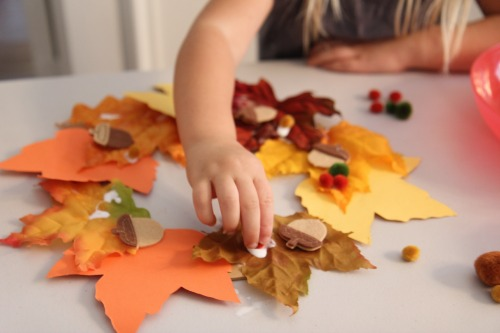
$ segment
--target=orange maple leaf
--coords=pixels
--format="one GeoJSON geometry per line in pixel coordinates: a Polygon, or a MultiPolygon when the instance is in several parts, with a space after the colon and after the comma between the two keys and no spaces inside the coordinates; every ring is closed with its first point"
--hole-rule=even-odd
{"type": "Polygon", "coordinates": [[[113,253],[135,253],[136,249],[121,242],[117,236],[112,233],[112,229],[116,226],[116,219],[121,215],[126,213],[139,217],[149,217],[149,212],[144,209],[135,207],[132,197],[132,190],[117,182],[104,185],[97,183],[77,183],[49,180],[41,183],[42,187],[49,192],[56,202],[54,206],[37,215],[30,214],[20,219],[25,225],[21,232],[14,232],[4,239],[0,239],[0,243],[12,246],[33,245],[39,245],[46,246],[58,239],[65,243],[73,242],[73,250],[75,254],[75,264],[83,271],[97,267],[103,258],[113,253]],[[113,191],[120,198],[120,202],[104,200],[105,194],[113,191]],[[91,216],[96,212],[102,212],[103,216],[91,216]]]}
{"type": "Polygon", "coordinates": [[[311,274],[310,266],[326,271],[334,270],[343,271],[350,271],[362,268],[376,268],[369,261],[362,256],[359,250],[347,234],[337,231],[325,224],[328,232],[321,248],[316,251],[291,250],[287,248],[283,239],[276,234],[280,225],[287,224],[297,219],[309,219],[313,217],[305,213],[297,213],[291,216],[285,217],[275,216],[273,233],[276,246],[268,250],[267,256],[263,258],[258,258],[250,254],[244,246],[241,233],[237,233],[233,235],[224,235],[221,231],[207,235],[194,249],[194,256],[209,262],[215,261],[222,258],[233,264],[240,264],[242,273],[247,279],[248,283],[270,295],[291,308],[295,314],[298,309],[298,297],[307,294],[308,288],[307,282],[311,274]]]}
{"type": "Polygon", "coordinates": [[[192,259],[192,248],[205,236],[201,233],[193,230],[167,229],[161,242],[153,246],[141,249],[134,255],[114,256],[104,259],[100,268],[92,271],[80,272],[75,265],[72,251],[67,251],[64,256],[51,270],[48,274],[48,278],[70,275],[102,275],[96,285],[96,299],[104,304],[106,314],[110,319],[115,330],[120,333],[136,332],[147,314],[153,314],[158,312],[163,304],[173,293],[182,288],[201,295],[223,301],[239,302],[231,280],[228,273],[232,268],[224,259],[214,263],[207,263],[199,259],[192,259]]]}
{"type": "Polygon", "coordinates": [[[108,123],[113,127],[126,131],[134,138],[134,145],[129,148],[110,150],[91,143],[87,148],[87,166],[100,165],[112,161],[122,165],[128,164],[131,154],[135,159],[150,155],[157,149],[168,155],[181,164],[185,163],[184,153],[178,135],[175,119],[149,108],[146,104],[127,97],[119,99],[109,96],[102,100],[97,107],[93,108],[83,104],[76,104],[72,111],[72,115],[66,124],[81,125],[90,128],[104,122],[108,123]]]}

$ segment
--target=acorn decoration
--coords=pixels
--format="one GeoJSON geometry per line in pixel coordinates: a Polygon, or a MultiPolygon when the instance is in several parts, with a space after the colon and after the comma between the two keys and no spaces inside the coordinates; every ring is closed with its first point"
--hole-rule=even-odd
{"type": "Polygon", "coordinates": [[[298,219],[288,224],[279,226],[278,235],[286,241],[286,246],[291,249],[299,248],[306,251],[314,251],[320,249],[327,234],[327,229],[323,222],[317,219],[298,219]]]}
{"type": "Polygon", "coordinates": [[[111,127],[108,123],[100,123],[95,128],[90,130],[90,132],[92,135],[95,143],[104,147],[114,149],[118,149],[127,148],[133,145],[134,141],[131,135],[127,132],[123,130],[111,127]]]}
{"type": "Polygon", "coordinates": [[[245,123],[249,124],[254,125],[270,121],[276,118],[278,111],[271,107],[263,105],[254,106],[243,108],[239,110],[235,117],[245,123]]]}
{"type": "Polygon", "coordinates": [[[323,144],[319,143],[314,145],[312,150],[308,153],[308,162],[317,167],[324,168],[328,168],[336,163],[346,163],[350,157],[349,153],[345,150],[340,145],[336,144],[332,145],[328,144],[323,144]]]}
{"type": "Polygon", "coordinates": [[[116,228],[112,229],[113,234],[118,235],[121,241],[127,245],[138,248],[150,246],[160,242],[163,237],[164,231],[161,225],[157,222],[148,218],[141,218],[133,217],[127,213],[118,218],[116,228]]]}

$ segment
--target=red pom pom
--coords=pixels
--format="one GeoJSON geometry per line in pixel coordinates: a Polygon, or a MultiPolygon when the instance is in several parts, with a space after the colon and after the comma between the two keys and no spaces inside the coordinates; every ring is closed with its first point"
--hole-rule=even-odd
{"type": "Polygon", "coordinates": [[[370,111],[373,113],[379,113],[383,111],[383,107],[382,103],[378,102],[373,102],[370,107],[370,111]]]}
{"type": "Polygon", "coordinates": [[[320,175],[319,180],[320,185],[325,188],[332,188],[334,185],[334,177],[330,174],[328,173],[324,173],[320,175]]]}
{"type": "Polygon", "coordinates": [[[341,174],[337,174],[339,175],[334,176],[333,181],[333,187],[337,189],[342,190],[346,188],[348,184],[348,178],[345,176],[341,174]]]}
{"type": "Polygon", "coordinates": [[[402,94],[398,91],[394,91],[390,93],[389,98],[393,103],[395,103],[399,102],[402,98],[402,94]]]}
{"type": "Polygon", "coordinates": [[[369,91],[369,96],[368,94],[369,99],[374,100],[378,100],[380,98],[381,94],[379,90],[373,89],[369,91]]]}

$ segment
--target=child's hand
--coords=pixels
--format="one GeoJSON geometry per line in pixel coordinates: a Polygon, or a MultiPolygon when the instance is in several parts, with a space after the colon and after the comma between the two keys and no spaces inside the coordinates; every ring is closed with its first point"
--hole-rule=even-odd
{"type": "Polygon", "coordinates": [[[241,219],[242,232],[244,241],[247,248],[256,248],[259,243],[267,245],[271,237],[273,222],[273,199],[272,192],[261,163],[255,156],[234,140],[226,140],[199,142],[192,144],[186,149],[187,165],[187,176],[193,192],[193,203],[198,217],[201,222],[208,225],[212,225],[216,222],[212,207],[212,198],[217,197],[222,217],[223,231],[227,233],[235,233],[241,219]]]}
{"type": "Polygon", "coordinates": [[[355,44],[349,44],[332,41],[326,41],[316,44],[311,51],[307,61],[308,65],[330,70],[332,71],[347,72],[372,73],[383,72],[399,72],[408,69],[407,63],[409,48],[402,45],[403,39],[395,39],[384,41],[355,44]]]}

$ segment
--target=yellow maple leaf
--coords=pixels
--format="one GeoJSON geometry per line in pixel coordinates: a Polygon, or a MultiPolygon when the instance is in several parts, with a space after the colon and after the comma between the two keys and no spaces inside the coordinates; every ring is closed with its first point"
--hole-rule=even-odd
{"type": "Polygon", "coordinates": [[[259,151],[256,153],[256,157],[262,162],[265,172],[269,178],[280,175],[286,175],[306,173],[311,166],[307,160],[307,152],[297,149],[293,144],[285,142],[281,140],[266,140],[266,142],[261,146],[259,151]]]}

